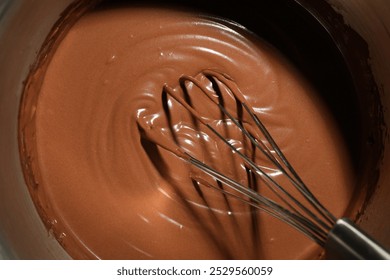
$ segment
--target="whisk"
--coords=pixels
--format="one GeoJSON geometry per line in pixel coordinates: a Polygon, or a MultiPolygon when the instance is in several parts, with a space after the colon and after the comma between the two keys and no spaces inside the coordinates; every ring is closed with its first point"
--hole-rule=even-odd
{"type": "MultiPolygon", "coordinates": [[[[227,119],[239,129],[244,137],[250,141],[252,147],[260,152],[269,164],[273,165],[295,191],[289,189],[269,175],[266,169],[257,163],[233,144],[220,132],[211,125],[206,117],[201,114],[184,96],[166,84],[163,88],[163,92],[181,104],[194,118],[205,126],[237,155],[253,173],[258,178],[275,194],[278,199],[272,199],[258,192],[246,185],[222,173],[212,166],[201,161],[181,147],[177,142],[165,142],[160,138],[155,140],[155,144],[173,153],[183,159],[227,188],[215,188],[273,216],[296,229],[324,248],[327,258],[338,259],[390,259],[390,255],[388,251],[360,229],[348,218],[337,218],[325,208],[305,184],[289,162],[234,81],[226,74],[217,70],[206,69],[200,73],[209,81],[212,86],[205,86],[195,77],[184,75],[178,80],[184,89],[189,85],[198,87],[210,102],[214,103],[222,115],[221,120],[227,119]],[[236,104],[236,110],[231,110],[224,103],[226,93],[233,98],[236,104]],[[249,116],[248,120],[243,120],[243,114],[249,116]]],[[[215,187],[206,181],[200,183],[210,187],[215,187]]]]}

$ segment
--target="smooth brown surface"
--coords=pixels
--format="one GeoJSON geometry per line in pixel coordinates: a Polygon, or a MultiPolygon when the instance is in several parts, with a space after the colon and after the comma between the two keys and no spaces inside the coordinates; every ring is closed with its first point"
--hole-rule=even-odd
{"type": "MultiPolygon", "coordinates": [[[[226,201],[222,195],[209,189],[202,189],[202,197],[189,179],[190,166],[165,151],[153,152],[141,139],[137,123],[145,117],[152,116],[147,122],[160,128],[162,136],[167,125],[161,99],[163,84],[177,86],[179,77],[184,74],[196,76],[204,68],[217,68],[233,77],[292,163],[319,199],[337,216],[345,215],[345,209],[355,203],[351,199],[354,189],[351,166],[341,137],[333,120],[313,90],[288,63],[268,45],[251,35],[239,26],[205,17],[159,9],[124,8],[92,12],[84,16],[73,27],[58,47],[46,69],[45,65],[30,78],[21,113],[21,138],[23,155],[29,162],[24,171],[33,197],[43,220],[73,258],[134,259],[268,258],[273,259],[314,258],[321,252],[313,242],[275,219],[262,214],[252,215],[247,207],[235,200],[226,201]],[[158,160],[150,154],[159,155],[158,160]]],[[[171,108],[173,125],[196,153],[204,153],[204,147],[192,144],[199,132],[189,131],[188,118],[182,108],[173,104],[171,108]]],[[[233,172],[232,163],[223,156],[214,156],[219,166],[233,172]]],[[[206,141],[217,155],[225,155],[226,151],[214,143],[206,141]]],[[[208,103],[201,106],[207,113],[213,104],[208,103]]]]}

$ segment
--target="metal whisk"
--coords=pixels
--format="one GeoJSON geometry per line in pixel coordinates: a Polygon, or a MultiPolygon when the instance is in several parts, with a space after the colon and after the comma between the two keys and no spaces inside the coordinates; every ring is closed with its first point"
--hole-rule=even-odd
{"type": "MultiPolygon", "coordinates": [[[[301,232],[324,248],[328,258],[343,259],[390,259],[390,253],[356,226],[352,221],[346,218],[337,219],[320,203],[301,179],[270,134],[233,80],[227,75],[221,72],[213,70],[204,70],[201,74],[213,85],[206,87],[196,77],[182,76],[179,82],[184,88],[188,85],[198,87],[205,96],[219,108],[221,115],[235,125],[250,142],[252,146],[259,151],[270,164],[282,174],[288,183],[289,188],[287,188],[268,174],[266,170],[233,144],[211,125],[205,117],[198,111],[180,94],[168,85],[164,86],[163,91],[183,106],[194,118],[205,126],[237,155],[245,164],[275,195],[278,199],[274,200],[225,175],[213,167],[199,160],[183,149],[176,143],[167,143],[155,140],[156,144],[170,151],[179,157],[185,160],[227,188],[216,188],[220,191],[235,197],[283,221],[301,232]],[[224,97],[226,93],[235,99],[236,110],[231,110],[224,105],[224,97]],[[243,115],[249,116],[248,122],[239,117],[243,115]]],[[[201,183],[213,188],[213,185],[205,181],[201,183]]]]}

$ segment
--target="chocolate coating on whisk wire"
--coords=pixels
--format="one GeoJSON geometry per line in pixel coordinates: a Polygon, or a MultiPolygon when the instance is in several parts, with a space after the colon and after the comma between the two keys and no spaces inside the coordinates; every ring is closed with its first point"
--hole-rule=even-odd
{"type": "Polygon", "coordinates": [[[286,179],[287,184],[280,183],[272,177],[266,169],[246,155],[246,150],[241,150],[234,146],[230,140],[223,135],[208,122],[208,118],[200,113],[174,90],[168,86],[164,86],[164,91],[184,107],[200,122],[212,131],[212,133],[231,149],[232,153],[237,154],[244,163],[246,167],[253,171],[261,180],[275,195],[276,199],[272,199],[233,179],[209,164],[201,161],[184,150],[177,154],[180,147],[171,151],[216,180],[219,184],[215,185],[200,177],[192,176],[199,184],[212,188],[263,211],[295,228],[326,249],[327,255],[355,259],[390,259],[390,254],[370,237],[345,218],[337,219],[323,206],[302,180],[287,159],[263,123],[258,117],[232,78],[221,72],[213,70],[204,70],[201,74],[194,77],[183,75],[179,81],[187,96],[187,86],[194,85],[216,105],[222,113],[221,117],[222,121],[230,120],[250,142],[254,148],[260,151],[267,161],[271,163],[286,179]],[[237,106],[233,109],[224,105],[226,94],[234,98],[237,106]],[[206,86],[199,80],[203,78],[208,79],[212,86],[206,86]],[[243,117],[243,111],[248,115],[249,119],[243,117]],[[293,194],[293,190],[297,190],[299,195],[293,194]],[[222,184],[228,188],[216,187],[222,184]]]}
{"type": "MultiPolygon", "coordinates": [[[[206,87],[200,80],[199,76],[195,77],[184,75],[178,79],[182,90],[186,92],[189,85],[198,87],[205,96],[218,107],[222,114],[221,121],[230,120],[238,127],[244,136],[248,138],[255,148],[261,151],[265,158],[277,168],[288,179],[289,185],[299,191],[301,197],[297,198],[291,194],[291,190],[274,180],[270,174],[241,151],[237,148],[208,122],[208,118],[200,113],[183,97],[183,93],[167,85],[163,86],[163,92],[170,96],[188,110],[194,118],[211,130],[213,134],[229,147],[233,153],[237,154],[253,172],[259,176],[264,184],[276,195],[278,202],[263,195],[232,179],[220,172],[215,168],[199,160],[181,148],[178,143],[168,142],[161,142],[161,138],[155,137],[151,140],[161,147],[168,150],[183,159],[189,162],[202,171],[229,188],[243,195],[244,199],[225,190],[217,188],[223,192],[240,199],[253,206],[260,209],[298,229],[321,246],[325,243],[328,233],[337,220],[316,198],[305,185],[288,161],[268,131],[249,104],[232,78],[226,74],[219,71],[207,69],[200,74],[211,82],[212,87],[206,87]],[[227,94],[234,98],[236,104],[242,108],[247,116],[240,118],[240,110],[228,108],[223,104],[227,94]],[[307,201],[306,205],[301,202],[302,198],[307,201]]],[[[200,179],[198,183],[211,187],[213,185],[200,179]]]]}

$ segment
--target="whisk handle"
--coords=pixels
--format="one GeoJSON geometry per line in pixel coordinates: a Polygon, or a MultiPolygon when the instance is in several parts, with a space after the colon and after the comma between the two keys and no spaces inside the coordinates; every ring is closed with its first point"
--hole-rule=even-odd
{"type": "Polygon", "coordinates": [[[351,260],[355,259],[376,260],[390,260],[390,253],[384,248],[360,229],[350,220],[346,218],[340,218],[336,223],[332,230],[330,232],[324,248],[328,259],[346,259],[351,260]]]}

